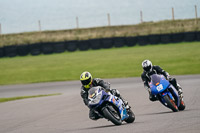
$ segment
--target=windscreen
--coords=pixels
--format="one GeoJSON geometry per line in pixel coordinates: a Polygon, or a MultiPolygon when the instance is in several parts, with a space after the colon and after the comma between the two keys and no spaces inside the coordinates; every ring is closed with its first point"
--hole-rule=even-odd
{"type": "Polygon", "coordinates": [[[96,89],[97,91],[98,87],[93,87],[89,90],[88,94],[89,92],[89,95],[91,95],[96,92],[96,89]]]}
{"type": "Polygon", "coordinates": [[[152,84],[157,86],[160,82],[161,78],[161,75],[155,74],[154,73],[151,77],[151,80],[152,84]]]}
{"type": "Polygon", "coordinates": [[[98,87],[93,87],[89,90],[88,94],[90,95],[87,95],[91,98],[93,98],[97,95],[95,94],[99,92],[96,92],[100,89],[99,85],[98,87]]]}

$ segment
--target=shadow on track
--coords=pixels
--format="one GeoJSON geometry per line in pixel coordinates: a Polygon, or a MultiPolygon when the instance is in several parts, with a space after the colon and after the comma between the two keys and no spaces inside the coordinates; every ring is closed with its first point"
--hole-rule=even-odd
{"type": "Polygon", "coordinates": [[[115,127],[116,125],[111,124],[113,125],[108,125],[95,127],[82,128],[78,129],[66,130],[68,131],[72,131],[70,132],[75,131],[82,131],[86,130],[99,129],[104,128],[115,127]]]}
{"type": "Polygon", "coordinates": [[[163,112],[151,113],[141,114],[137,116],[151,115],[158,115],[161,114],[159,115],[164,114],[168,114],[173,113],[171,114],[176,113],[189,111],[194,110],[196,109],[184,109],[186,110],[176,112],[170,111],[171,110],[163,112]]]}
{"type": "MultiPolygon", "coordinates": [[[[66,130],[69,132],[70,130],[70,132],[74,131],[78,131],[91,130],[99,129],[108,128],[119,127],[120,126],[131,125],[127,123],[123,123],[123,124],[118,126],[113,124],[109,125],[99,126],[94,127],[82,128],[78,129],[66,130]]],[[[135,123],[135,122],[134,121],[134,123],[135,123]]],[[[138,122],[137,121],[137,123],[138,123],[138,122]]],[[[133,123],[132,122],[132,124],[133,124],[133,123]]]]}
{"type": "Polygon", "coordinates": [[[153,113],[141,114],[142,115],[155,115],[162,114],[175,113],[172,111],[164,111],[166,112],[161,112],[153,113]]]}
{"type": "MultiPolygon", "coordinates": [[[[113,125],[108,125],[95,127],[85,128],[88,129],[98,129],[102,128],[115,127],[117,125],[111,124],[113,125]]],[[[123,125],[123,124],[122,123],[122,125],[123,125]]]]}
{"type": "Polygon", "coordinates": [[[115,124],[102,126],[95,127],[85,128],[88,129],[97,129],[104,128],[115,127],[124,126],[137,123],[141,123],[139,122],[135,122],[131,123],[122,123],[122,125],[113,125],[115,124]]]}

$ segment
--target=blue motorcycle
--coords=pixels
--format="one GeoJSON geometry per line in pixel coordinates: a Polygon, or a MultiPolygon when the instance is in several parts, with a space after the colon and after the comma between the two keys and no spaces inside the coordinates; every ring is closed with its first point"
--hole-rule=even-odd
{"type": "Polygon", "coordinates": [[[174,112],[176,112],[180,110],[184,110],[185,108],[185,104],[182,97],[179,96],[177,91],[173,85],[167,80],[165,78],[163,75],[153,74],[151,77],[151,82],[149,83],[151,91],[152,94],[156,96],[161,103],[165,106],[169,108],[174,112]]]}
{"type": "Polygon", "coordinates": [[[94,110],[100,117],[105,118],[112,122],[113,124],[117,125],[121,125],[123,121],[127,121],[125,122],[130,123],[134,122],[135,118],[135,116],[133,112],[132,112],[130,108],[126,109],[124,104],[122,100],[119,98],[113,95],[109,92],[106,92],[102,87],[98,86],[97,87],[93,87],[88,91],[89,107],[89,108],[94,110]]]}

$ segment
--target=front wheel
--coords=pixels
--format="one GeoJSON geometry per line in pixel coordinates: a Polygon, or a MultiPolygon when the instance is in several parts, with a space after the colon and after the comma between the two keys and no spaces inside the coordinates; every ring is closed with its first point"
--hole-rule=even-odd
{"type": "Polygon", "coordinates": [[[113,124],[117,125],[121,125],[122,123],[121,117],[119,116],[117,111],[111,106],[107,106],[109,107],[104,108],[102,111],[105,117],[106,118],[112,122],[113,124]]]}
{"type": "Polygon", "coordinates": [[[178,112],[178,108],[175,103],[174,100],[170,99],[168,95],[166,95],[163,97],[165,101],[166,102],[168,107],[171,109],[172,109],[173,112],[178,112]]]}
{"type": "Polygon", "coordinates": [[[129,109],[128,111],[127,109],[129,117],[125,120],[127,123],[133,123],[135,119],[135,116],[131,109],[129,109]]]}

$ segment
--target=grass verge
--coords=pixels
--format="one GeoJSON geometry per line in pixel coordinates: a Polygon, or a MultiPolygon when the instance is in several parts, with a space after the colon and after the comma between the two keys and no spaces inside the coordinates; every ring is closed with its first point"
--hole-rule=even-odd
{"type": "Polygon", "coordinates": [[[15,84],[21,84],[41,82],[60,81],[75,80],[79,80],[79,77],[82,72],[88,70],[94,77],[105,78],[113,78],[134,77],[138,77],[142,72],[141,62],[145,59],[151,60],[154,65],[160,65],[163,69],[167,71],[172,75],[196,74],[200,74],[200,55],[199,57],[200,49],[200,42],[187,42],[182,43],[165,44],[155,45],[140,46],[130,47],[116,48],[108,49],[94,50],[84,51],[70,52],[66,52],[59,54],[44,55],[34,56],[30,56],[10,58],[8,57],[0,59],[0,85],[15,84]]]}
{"type": "Polygon", "coordinates": [[[200,19],[186,19],[184,20],[167,20],[156,22],[146,22],[134,25],[128,25],[110,26],[102,27],[88,28],[78,29],[64,30],[52,31],[32,32],[28,32],[16,34],[6,34],[0,35],[0,47],[11,45],[17,45],[30,44],[44,42],[56,42],[72,40],[85,40],[97,38],[118,37],[134,36],[143,35],[157,34],[172,33],[184,32],[193,31],[200,31],[200,19]]]}
{"type": "Polygon", "coordinates": [[[6,98],[0,98],[0,103],[5,102],[17,100],[25,99],[30,98],[43,97],[50,96],[61,95],[61,93],[57,93],[55,94],[51,94],[41,95],[27,96],[14,97],[6,98]]]}

